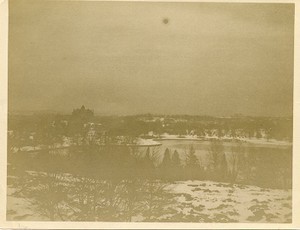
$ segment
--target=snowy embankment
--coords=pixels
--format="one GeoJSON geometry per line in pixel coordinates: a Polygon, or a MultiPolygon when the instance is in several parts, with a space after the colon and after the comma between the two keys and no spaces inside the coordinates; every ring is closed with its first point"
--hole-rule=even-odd
{"type": "Polygon", "coordinates": [[[224,136],[226,137],[208,136],[199,137],[196,135],[186,135],[182,136],[166,134],[164,134],[159,137],[160,138],[156,138],[156,140],[190,140],[199,141],[216,140],[216,139],[224,141],[235,141],[235,140],[249,143],[267,145],[275,145],[288,146],[292,146],[292,143],[287,141],[281,141],[273,139],[259,138],[261,139],[255,138],[235,137],[236,138],[224,136]]]}
{"type": "Polygon", "coordinates": [[[152,139],[145,139],[139,138],[136,143],[137,146],[146,146],[144,147],[150,146],[148,147],[154,146],[158,146],[162,145],[162,144],[152,139]]]}
{"type": "Polygon", "coordinates": [[[208,181],[181,181],[168,186],[169,192],[176,194],[176,204],[170,206],[169,209],[173,209],[173,213],[172,216],[168,215],[162,216],[161,219],[173,219],[191,220],[199,222],[269,222],[276,223],[291,222],[292,214],[292,190],[270,189],[266,189],[255,186],[220,183],[208,181]]]}
{"type": "MultiPolygon", "coordinates": [[[[12,150],[12,152],[19,152],[17,151],[26,152],[37,152],[43,150],[53,150],[66,149],[71,147],[73,145],[71,144],[55,144],[52,146],[47,146],[43,145],[35,146],[25,146],[18,148],[14,147],[12,150]]],[[[131,144],[110,144],[112,147],[112,145],[117,146],[126,146],[145,147],[153,147],[162,145],[162,144],[152,139],[146,139],[138,138],[135,143],[131,144]]],[[[104,144],[97,144],[100,146],[104,146],[104,144]]]]}

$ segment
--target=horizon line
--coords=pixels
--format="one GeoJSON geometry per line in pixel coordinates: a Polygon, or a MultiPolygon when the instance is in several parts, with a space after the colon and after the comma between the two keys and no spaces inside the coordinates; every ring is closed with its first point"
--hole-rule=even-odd
{"type": "MultiPolygon", "coordinates": [[[[127,114],[121,113],[117,114],[117,113],[112,114],[96,112],[95,111],[94,109],[89,109],[94,112],[94,116],[109,116],[113,117],[114,116],[118,117],[135,116],[144,116],[148,115],[155,116],[188,116],[193,117],[197,116],[202,117],[225,118],[235,118],[242,117],[263,118],[293,118],[293,114],[291,115],[282,116],[270,115],[249,115],[238,113],[234,113],[230,115],[218,115],[200,114],[196,114],[174,113],[153,113],[149,112],[141,113],[127,114]]],[[[7,111],[9,116],[10,115],[56,115],[71,116],[72,114],[73,109],[68,112],[64,111],[49,110],[45,109],[43,110],[21,110],[7,111]]]]}

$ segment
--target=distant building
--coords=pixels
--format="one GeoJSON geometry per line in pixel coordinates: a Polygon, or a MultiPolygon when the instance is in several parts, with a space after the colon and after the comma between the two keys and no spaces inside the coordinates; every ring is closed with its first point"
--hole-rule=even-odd
{"type": "Polygon", "coordinates": [[[83,120],[88,120],[94,116],[94,111],[90,110],[91,109],[86,109],[84,105],[82,105],[80,109],[73,109],[72,116],[76,118],[85,119],[83,120]]]}

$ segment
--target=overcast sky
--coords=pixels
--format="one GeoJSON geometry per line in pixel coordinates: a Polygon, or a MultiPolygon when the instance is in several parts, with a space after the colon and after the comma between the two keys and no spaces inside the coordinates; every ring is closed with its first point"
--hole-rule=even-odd
{"type": "Polygon", "coordinates": [[[289,4],[189,3],[93,2],[72,2],[15,0],[9,2],[9,111],[50,110],[61,112],[70,112],[83,104],[99,114],[134,114],[145,113],[176,114],[190,114],[226,116],[238,113],[259,116],[284,116],[292,114],[293,85],[293,54],[294,6],[289,4]]]}

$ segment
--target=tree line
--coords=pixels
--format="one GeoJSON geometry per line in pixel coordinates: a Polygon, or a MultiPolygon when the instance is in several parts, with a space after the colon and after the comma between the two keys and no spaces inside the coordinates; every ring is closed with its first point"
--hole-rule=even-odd
{"type": "Polygon", "coordinates": [[[99,179],[129,179],[133,178],[148,179],[156,179],[170,182],[181,180],[210,180],[222,182],[252,184],[264,187],[273,187],[284,188],[291,187],[291,181],[292,159],[291,150],[287,149],[267,148],[259,148],[253,147],[246,149],[242,142],[238,142],[225,151],[222,141],[218,140],[211,141],[206,157],[208,159],[204,162],[196,153],[194,148],[191,144],[186,152],[180,152],[166,148],[162,157],[159,149],[155,148],[149,148],[142,150],[138,147],[134,147],[110,145],[101,146],[94,144],[88,144],[77,146],[72,146],[68,149],[63,150],[47,149],[32,153],[20,152],[12,153],[8,154],[8,161],[16,171],[25,171],[27,170],[58,173],[69,173],[73,175],[99,179]]]}

